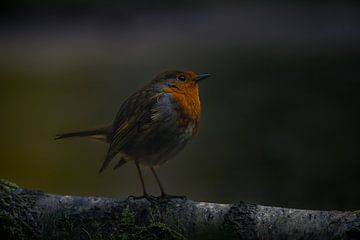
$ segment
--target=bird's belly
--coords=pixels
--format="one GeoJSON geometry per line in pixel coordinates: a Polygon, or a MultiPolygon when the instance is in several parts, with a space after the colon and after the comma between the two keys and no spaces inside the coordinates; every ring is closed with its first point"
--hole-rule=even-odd
{"type": "Polygon", "coordinates": [[[185,127],[180,127],[175,122],[174,125],[168,124],[166,128],[161,128],[156,131],[147,133],[136,145],[133,152],[125,153],[129,156],[134,160],[138,161],[141,165],[152,166],[159,165],[164,163],[170,159],[185,147],[186,143],[193,137],[196,132],[196,128],[194,124],[189,124],[185,127]]]}

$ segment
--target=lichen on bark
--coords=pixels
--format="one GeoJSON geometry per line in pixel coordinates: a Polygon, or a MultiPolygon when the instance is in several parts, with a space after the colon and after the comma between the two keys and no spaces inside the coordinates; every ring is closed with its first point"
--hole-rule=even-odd
{"type": "Polygon", "coordinates": [[[23,194],[17,194],[20,188],[13,183],[9,182],[5,180],[0,180],[0,235],[5,239],[25,239],[36,238],[38,234],[36,227],[36,223],[34,219],[34,214],[37,214],[31,210],[34,203],[34,192],[23,192],[23,194]]]}

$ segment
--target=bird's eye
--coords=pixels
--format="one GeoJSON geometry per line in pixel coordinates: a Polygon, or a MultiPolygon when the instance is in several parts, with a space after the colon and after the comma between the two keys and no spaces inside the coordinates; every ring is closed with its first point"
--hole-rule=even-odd
{"type": "Polygon", "coordinates": [[[179,80],[184,81],[186,80],[186,77],[184,75],[180,75],[178,78],[179,80]]]}

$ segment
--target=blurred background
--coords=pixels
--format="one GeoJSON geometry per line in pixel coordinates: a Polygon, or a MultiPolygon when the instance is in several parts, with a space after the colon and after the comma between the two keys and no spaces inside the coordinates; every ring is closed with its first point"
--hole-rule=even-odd
{"type": "MultiPolygon", "coordinates": [[[[171,1],[142,2],[141,6],[129,1],[100,0],[84,1],[3,1],[0,19],[0,147],[0,177],[14,182],[21,186],[58,194],[89,195],[116,197],[141,194],[141,188],[135,166],[130,163],[113,172],[110,168],[102,174],[97,174],[107,150],[107,145],[82,139],[53,141],[55,134],[66,131],[91,128],[110,123],[125,98],[149,81],[159,72],[168,69],[190,69],[199,73],[211,73],[214,77],[201,83],[202,119],[199,134],[178,156],[159,168],[158,173],[168,193],[188,196],[193,200],[229,203],[243,200],[260,204],[299,208],[351,210],[360,208],[360,107],[360,9],[356,2],[336,1],[295,1],[291,4],[285,1],[198,1],[186,1],[181,4],[171,1]]],[[[158,194],[158,190],[150,171],[144,169],[145,179],[151,194],[158,194]]]]}

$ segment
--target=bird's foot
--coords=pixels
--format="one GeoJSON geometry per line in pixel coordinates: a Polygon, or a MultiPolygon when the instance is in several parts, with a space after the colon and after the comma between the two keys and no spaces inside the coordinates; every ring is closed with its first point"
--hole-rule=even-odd
{"type": "Polygon", "coordinates": [[[158,197],[146,194],[145,194],[141,196],[132,196],[132,195],[128,197],[129,201],[130,199],[132,200],[145,199],[152,203],[156,203],[166,201],[173,199],[187,200],[186,199],[188,198],[185,196],[180,196],[172,195],[164,193],[158,197]]]}
{"type": "Polygon", "coordinates": [[[127,198],[130,200],[130,199],[132,200],[145,199],[149,201],[150,202],[155,202],[157,201],[157,197],[150,195],[146,193],[147,194],[145,194],[141,196],[135,196],[131,195],[127,198]]]}
{"type": "Polygon", "coordinates": [[[188,198],[185,196],[180,196],[172,195],[164,193],[162,193],[159,198],[164,200],[177,199],[185,200],[188,198]]]}
{"type": "Polygon", "coordinates": [[[143,197],[150,202],[152,203],[156,202],[154,203],[158,202],[158,198],[154,196],[146,194],[143,196],[143,197]]]}

